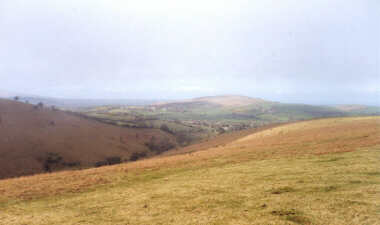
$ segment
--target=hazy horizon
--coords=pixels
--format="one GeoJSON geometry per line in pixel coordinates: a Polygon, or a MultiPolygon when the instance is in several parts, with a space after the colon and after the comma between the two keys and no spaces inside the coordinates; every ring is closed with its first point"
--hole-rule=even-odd
{"type": "Polygon", "coordinates": [[[290,103],[321,104],[353,104],[380,105],[380,2],[373,0],[356,1],[352,0],[315,0],[302,2],[294,0],[274,1],[250,1],[246,0],[230,1],[172,1],[84,0],[80,1],[26,0],[0,1],[0,25],[3,29],[0,38],[0,91],[47,97],[74,99],[145,99],[172,100],[221,95],[240,95],[290,103]]]}

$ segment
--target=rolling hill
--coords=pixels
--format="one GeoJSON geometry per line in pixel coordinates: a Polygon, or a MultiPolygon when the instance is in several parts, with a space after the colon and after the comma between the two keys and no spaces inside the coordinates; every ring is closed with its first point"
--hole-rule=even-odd
{"type": "Polygon", "coordinates": [[[176,136],[176,139],[183,145],[194,143],[228,132],[244,130],[245,129],[261,127],[265,125],[320,118],[351,116],[359,116],[380,115],[380,107],[370,106],[345,105],[333,106],[321,106],[301,104],[287,104],[243,96],[229,95],[227,96],[215,96],[198,98],[179,101],[165,102],[144,106],[108,106],[89,108],[80,110],[81,113],[92,118],[95,118],[107,123],[129,127],[145,127],[160,128],[165,125],[167,131],[176,136]]]}
{"type": "Polygon", "coordinates": [[[188,118],[197,118],[212,119],[215,117],[215,119],[233,120],[253,120],[272,121],[279,122],[327,117],[333,117],[359,115],[380,115],[380,107],[360,105],[348,105],[324,106],[301,104],[288,104],[264,100],[257,98],[253,98],[245,96],[231,95],[226,95],[224,96],[217,96],[203,97],[181,101],[168,102],[164,103],[154,104],[154,110],[164,115],[168,115],[174,118],[177,116],[180,118],[188,115],[188,118]],[[178,112],[185,115],[176,115],[172,112],[178,112]]]}
{"type": "Polygon", "coordinates": [[[245,122],[249,121],[258,124],[293,121],[327,117],[355,116],[376,115],[380,115],[380,107],[373,106],[355,105],[322,106],[302,104],[290,104],[268,101],[261,99],[242,96],[229,95],[225,96],[220,96],[204,97],[179,101],[167,102],[163,102],[145,106],[116,106],[102,107],[85,110],[82,112],[95,114],[99,111],[103,114],[109,114],[111,117],[113,113],[117,114],[147,116],[145,117],[167,120],[194,120],[240,122],[245,122]]]}
{"type": "Polygon", "coordinates": [[[69,171],[3,180],[0,181],[0,224],[28,224],[32,225],[49,224],[215,224],[225,225],[232,224],[378,224],[380,217],[378,213],[380,205],[379,193],[380,183],[379,157],[380,153],[380,117],[355,117],[324,119],[293,123],[270,128],[210,148],[184,154],[153,158],[130,163],[78,171],[69,171]]]}
{"type": "Polygon", "coordinates": [[[220,96],[212,96],[202,97],[191,99],[181,101],[163,102],[157,103],[152,105],[163,106],[176,104],[181,105],[179,104],[194,103],[201,103],[212,104],[215,106],[234,107],[245,106],[249,105],[262,103],[266,102],[265,100],[257,98],[253,98],[245,96],[233,95],[224,95],[220,96]]]}
{"type": "Polygon", "coordinates": [[[148,147],[146,143],[152,140],[152,136],[156,143],[160,144],[164,143],[173,148],[177,144],[171,135],[158,129],[137,129],[117,127],[79,116],[76,114],[60,111],[53,108],[39,107],[29,104],[8,100],[0,99],[0,178],[10,177],[38,173],[72,167],[79,168],[84,168],[106,164],[106,161],[113,161],[108,163],[115,163],[129,160],[133,154],[135,158],[146,154],[147,156],[155,154],[148,147]]]}
{"type": "Polygon", "coordinates": [[[111,99],[104,98],[94,99],[72,98],[62,98],[48,97],[29,94],[25,93],[5,91],[0,89],[0,99],[4,99],[13,100],[17,96],[21,102],[27,102],[31,104],[37,104],[40,102],[47,106],[54,106],[59,108],[64,109],[74,110],[79,108],[94,107],[109,105],[121,106],[124,105],[146,105],[153,104],[158,102],[158,100],[148,99],[115,99],[109,98],[111,99]]]}

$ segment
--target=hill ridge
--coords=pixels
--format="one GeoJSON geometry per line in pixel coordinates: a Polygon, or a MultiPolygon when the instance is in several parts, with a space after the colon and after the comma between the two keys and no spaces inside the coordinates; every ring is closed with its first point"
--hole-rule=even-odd
{"type": "Polygon", "coordinates": [[[214,96],[204,96],[195,98],[179,100],[160,102],[153,104],[154,105],[158,105],[162,106],[163,105],[176,104],[197,103],[208,103],[217,105],[230,107],[233,106],[245,106],[254,104],[258,103],[269,102],[260,98],[256,98],[240,95],[216,95],[214,96]]]}

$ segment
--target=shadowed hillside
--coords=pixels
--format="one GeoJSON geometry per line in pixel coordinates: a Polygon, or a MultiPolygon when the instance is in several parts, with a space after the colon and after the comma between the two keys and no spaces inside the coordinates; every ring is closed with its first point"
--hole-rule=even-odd
{"type": "Polygon", "coordinates": [[[140,157],[154,155],[158,151],[152,151],[146,143],[156,144],[163,148],[165,147],[169,148],[175,146],[175,142],[170,134],[161,131],[157,129],[137,129],[117,127],[91,120],[69,113],[50,108],[41,107],[8,100],[0,100],[0,178],[17,176],[38,173],[72,167],[79,168],[86,167],[99,166],[107,164],[120,163],[121,161],[134,160],[140,157]]]}

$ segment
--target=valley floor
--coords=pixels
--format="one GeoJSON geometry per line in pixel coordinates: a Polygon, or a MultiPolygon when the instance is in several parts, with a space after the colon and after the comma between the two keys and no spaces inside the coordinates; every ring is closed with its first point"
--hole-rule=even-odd
{"type": "Polygon", "coordinates": [[[380,117],[365,117],[361,118],[339,118],[310,121],[286,125],[256,133],[228,144],[193,153],[149,159],[134,163],[80,171],[70,171],[4,180],[0,181],[0,224],[8,225],[15,224],[124,224],[138,225],[147,224],[283,224],[380,224],[380,117]]]}

